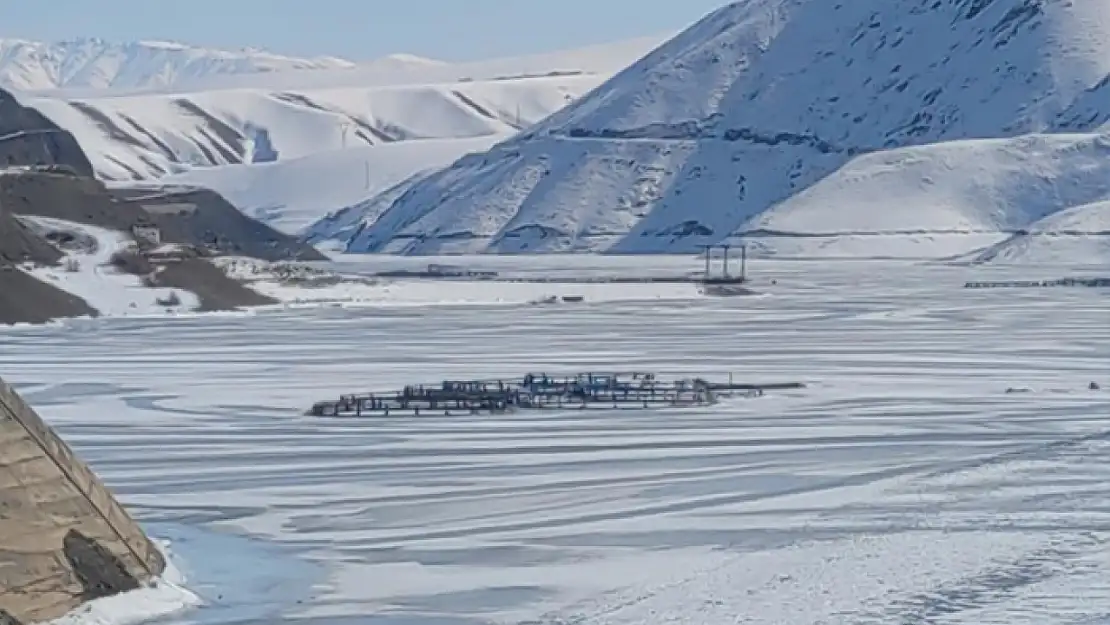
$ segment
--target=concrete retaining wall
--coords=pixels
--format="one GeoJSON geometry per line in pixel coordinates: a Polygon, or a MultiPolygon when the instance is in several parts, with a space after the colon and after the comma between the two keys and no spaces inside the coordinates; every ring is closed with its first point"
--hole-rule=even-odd
{"type": "Polygon", "coordinates": [[[130,590],[162,573],[166,563],[146,535],[87,466],[7,384],[0,380],[0,623],[11,622],[29,624],[56,618],[90,600],[130,590]]]}

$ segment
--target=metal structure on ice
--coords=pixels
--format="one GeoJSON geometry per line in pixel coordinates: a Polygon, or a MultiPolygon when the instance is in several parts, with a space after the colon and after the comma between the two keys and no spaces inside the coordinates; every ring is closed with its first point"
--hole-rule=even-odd
{"type": "Polygon", "coordinates": [[[662,379],[652,373],[603,373],[587,372],[565,376],[555,376],[544,373],[530,373],[518,379],[470,380],[466,381],[448,380],[436,385],[408,385],[400,391],[342,395],[338,399],[314,403],[308,414],[317,416],[348,417],[413,415],[498,414],[519,410],[613,409],[636,409],[707,406],[716,402],[720,397],[738,393],[748,396],[760,395],[767,389],[795,389],[804,387],[802,383],[738,384],[731,382],[715,383],[699,378],[662,379]]]}

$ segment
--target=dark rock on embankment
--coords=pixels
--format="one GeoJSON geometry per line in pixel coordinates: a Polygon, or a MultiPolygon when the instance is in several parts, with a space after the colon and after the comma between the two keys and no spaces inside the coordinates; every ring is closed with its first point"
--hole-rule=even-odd
{"type": "Polygon", "coordinates": [[[236,310],[241,308],[274,304],[279,302],[249,288],[242,283],[229,277],[225,272],[191,249],[174,254],[175,259],[162,262],[155,262],[137,252],[118,253],[112,259],[117,270],[139,276],[151,287],[173,288],[192,293],[200,299],[199,311],[203,312],[236,310]]]}
{"type": "Polygon", "coordinates": [[[55,247],[22,224],[15,216],[0,205],[0,264],[16,264],[26,262],[31,262],[40,265],[55,265],[64,255],[55,247]]]}
{"type": "Polygon", "coordinates": [[[44,323],[55,319],[86,316],[96,317],[99,313],[80,298],[39,280],[20,270],[14,265],[0,263],[0,324],[6,325],[20,323],[44,323]]]}
{"type": "Polygon", "coordinates": [[[199,310],[203,312],[236,310],[241,308],[277,304],[277,300],[261,294],[249,288],[242,283],[227,276],[222,270],[211,263],[201,259],[187,259],[163,267],[158,273],[156,279],[158,285],[177,288],[193,293],[201,300],[199,310]]]}
{"type": "Polygon", "coordinates": [[[41,281],[19,269],[18,264],[29,262],[39,265],[55,265],[62,256],[58,249],[29,230],[10,213],[0,207],[0,324],[29,323],[40,323],[63,317],[96,316],[97,312],[81,299],[47,283],[41,281]]]}
{"type": "Polygon", "coordinates": [[[108,189],[97,179],[54,172],[28,171],[0,176],[0,205],[15,214],[55,218],[127,232],[134,226],[157,226],[163,241],[206,248],[222,254],[246,256],[268,261],[289,260],[326,260],[325,256],[312,247],[244,215],[217,193],[206,190],[161,191],[108,189]]]}

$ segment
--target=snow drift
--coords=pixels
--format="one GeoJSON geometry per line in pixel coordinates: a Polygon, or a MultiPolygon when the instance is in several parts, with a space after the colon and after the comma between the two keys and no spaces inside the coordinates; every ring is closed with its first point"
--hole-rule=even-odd
{"type": "MultiPolygon", "coordinates": [[[[934,253],[965,251],[993,243],[1058,211],[1105,198],[1103,144],[1097,136],[1110,102],[1110,5],[1013,0],[890,3],[884,0],[831,3],[814,0],[747,0],[718,10],[578,101],[484,154],[466,156],[450,167],[410,186],[383,209],[377,204],[357,227],[343,229],[347,251],[415,254],[549,251],[693,252],[699,245],[772,233],[852,237],[897,233],[965,235],[934,253]],[[1067,136],[1038,136],[1064,130],[1067,136]]],[[[799,251],[797,238],[783,248],[799,251]]]]}

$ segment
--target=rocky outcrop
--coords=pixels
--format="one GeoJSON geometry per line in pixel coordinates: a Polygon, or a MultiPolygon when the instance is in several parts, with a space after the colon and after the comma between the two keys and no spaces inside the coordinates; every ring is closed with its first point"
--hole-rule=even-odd
{"type": "Polygon", "coordinates": [[[52,265],[58,262],[62,255],[56,247],[29,230],[10,213],[0,207],[0,324],[29,323],[42,323],[56,318],[86,316],[96,316],[97,312],[81,299],[51,285],[41,282],[18,269],[19,264],[28,262],[40,265],[52,265]]]}
{"type": "Polygon", "coordinates": [[[80,174],[93,176],[93,168],[84,152],[72,134],[62,129],[35,109],[23,106],[8,92],[0,89],[0,167],[35,165],[60,165],[68,167],[80,174]]]}
{"type": "Polygon", "coordinates": [[[55,619],[91,600],[135,589],[163,573],[165,560],[141,529],[89,468],[72,451],[38,415],[6,384],[0,379],[0,621],[28,624],[55,619]]]}
{"type": "Polygon", "coordinates": [[[131,203],[163,230],[163,240],[208,248],[224,254],[250,257],[269,261],[290,260],[317,261],[328,259],[312,246],[246,216],[216,192],[206,189],[179,187],[168,187],[157,190],[115,189],[110,192],[116,201],[131,203]]]}
{"type": "Polygon", "coordinates": [[[287,260],[327,260],[325,256],[312,247],[246,216],[215,192],[195,189],[137,190],[110,190],[101,182],[89,177],[49,171],[29,170],[0,175],[0,206],[10,213],[54,218],[127,232],[136,226],[157,226],[163,241],[201,247],[223,254],[246,256],[270,261],[287,260]]]}
{"type": "Polygon", "coordinates": [[[20,323],[45,323],[55,319],[89,316],[96,317],[99,313],[80,298],[39,280],[20,270],[15,265],[0,263],[0,325],[8,325],[20,323]]]}

